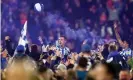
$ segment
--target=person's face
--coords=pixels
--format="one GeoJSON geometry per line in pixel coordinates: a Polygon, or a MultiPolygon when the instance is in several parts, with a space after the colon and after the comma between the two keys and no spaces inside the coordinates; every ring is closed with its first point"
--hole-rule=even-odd
{"type": "Polygon", "coordinates": [[[128,44],[125,40],[123,46],[125,47],[123,48],[128,48],[129,45],[128,44]]]}
{"type": "Polygon", "coordinates": [[[126,71],[121,71],[119,74],[119,80],[130,80],[130,74],[126,71]]]}
{"type": "Polygon", "coordinates": [[[65,38],[64,37],[60,37],[59,40],[59,44],[62,46],[64,46],[66,42],[65,38]]]}
{"type": "Polygon", "coordinates": [[[7,36],[6,35],[5,40],[9,40],[10,38],[11,37],[7,36]]]}
{"type": "Polygon", "coordinates": [[[105,22],[107,19],[107,17],[105,13],[102,13],[100,17],[100,21],[103,22],[105,22]]]}

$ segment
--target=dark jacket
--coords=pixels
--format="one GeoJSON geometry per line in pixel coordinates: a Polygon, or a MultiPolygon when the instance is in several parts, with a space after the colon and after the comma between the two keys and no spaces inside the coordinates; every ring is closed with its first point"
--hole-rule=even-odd
{"type": "Polygon", "coordinates": [[[12,56],[13,56],[14,52],[14,50],[12,46],[12,41],[10,40],[5,40],[5,47],[7,50],[9,55],[12,56]]]}
{"type": "Polygon", "coordinates": [[[102,56],[103,56],[105,60],[107,60],[109,53],[108,48],[105,48],[102,52],[102,56]]]}
{"type": "Polygon", "coordinates": [[[40,57],[40,54],[37,52],[30,52],[29,57],[30,57],[34,60],[37,61],[39,61],[40,57]]]}
{"type": "Polygon", "coordinates": [[[115,52],[111,52],[108,57],[107,62],[112,64],[116,72],[115,73],[116,77],[115,75],[115,78],[119,78],[118,77],[119,72],[123,69],[129,69],[129,67],[127,63],[124,58],[124,57],[121,56],[118,52],[119,51],[113,51],[115,52]]]}

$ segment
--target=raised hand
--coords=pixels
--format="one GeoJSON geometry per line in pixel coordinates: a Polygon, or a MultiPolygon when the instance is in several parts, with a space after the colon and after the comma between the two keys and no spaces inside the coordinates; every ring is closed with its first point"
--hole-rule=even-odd
{"type": "Polygon", "coordinates": [[[45,55],[41,54],[39,60],[42,60],[44,56],[45,55]]]}
{"type": "Polygon", "coordinates": [[[43,43],[43,41],[41,36],[39,36],[38,40],[39,40],[42,45],[43,43]]]}
{"type": "Polygon", "coordinates": [[[53,51],[56,51],[56,47],[54,46],[51,47],[53,51]]]}
{"type": "Polygon", "coordinates": [[[47,52],[48,50],[48,46],[43,45],[42,48],[43,53],[44,52],[47,52]]]}
{"type": "Polygon", "coordinates": [[[10,38],[11,37],[7,36],[6,35],[5,40],[9,40],[10,38]]]}
{"type": "Polygon", "coordinates": [[[82,57],[83,55],[82,51],[80,54],[79,52],[79,57],[82,57]]]}
{"type": "Polygon", "coordinates": [[[72,53],[72,58],[75,60],[77,60],[79,55],[77,54],[79,53],[72,53]]]}
{"type": "Polygon", "coordinates": [[[59,50],[56,50],[55,53],[57,56],[61,56],[61,54],[59,50]]]}
{"type": "Polygon", "coordinates": [[[123,41],[122,41],[120,36],[117,30],[116,31],[117,26],[117,22],[114,22],[114,29],[116,37],[116,38],[118,41],[121,47],[125,46],[124,45],[123,41]]]}
{"type": "Polygon", "coordinates": [[[74,59],[70,59],[70,63],[73,64],[75,63],[75,60],[74,59]]]}
{"type": "Polygon", "coordinates": [[[115,21],[113,27],[116,28],[117,28],[117,23],[115,21]]]}

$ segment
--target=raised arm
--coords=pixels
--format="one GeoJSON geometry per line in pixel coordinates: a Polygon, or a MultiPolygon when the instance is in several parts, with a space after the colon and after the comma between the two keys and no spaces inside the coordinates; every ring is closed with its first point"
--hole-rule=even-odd
{"type": "Polygon", "coordinates": [[[119,33],[118,34],[116,27],[117,29],[117,25],[118,24],[114,23],[114,29],[116,37],[116,38],[118,41],[121,47],[123,46],[123,41],[122,41],[120,36],[119,33]]]}
{"type": "Polygon", "coordinates": [[[13,56],[14,52],[14,50],[12,46],[12,42],[9,36],[6,36],[5,39],[5,44],[6,50],[7,50],[9,55],[12,56],[13,56]]]}
{"type": "Polygon", "coordinates": [[[38,39],[43,46],[43,41],[41,36],[39,36],[38,39]]]}
{"type": "Polygon", "coordinates": [[[38,40],[40,41],[41,45],[41,51],[43,52],[47,52],[46,47],[43,42],[43,40],[41,36],[39,36],[38,40]]]}

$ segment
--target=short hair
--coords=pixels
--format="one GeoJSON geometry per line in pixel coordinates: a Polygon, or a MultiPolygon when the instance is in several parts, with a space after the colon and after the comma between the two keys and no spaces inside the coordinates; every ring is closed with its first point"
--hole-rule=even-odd
{"type": "Polygon", "coordinates": [[[111,74],[114,78],[116,73],[114,65],[110,63],[108,63],[104,61],[105,62],[101,62],[101,64],[105,66],[107,69],[107,73],[111,74]]]}
{"type": "Polygon", "coordinates": [[[74,67],[74,65],[73,64],[69,64],[67,67],[67,69],[73,69],[74,67]]]}
{"type": "Polygon", "coordinates": [[[38,52],[38,46],[35,44],[34,43],[31,47],[31,52],[38,52]]]}
{"type": "Polygon", "coordinates": [[[126,69],[123,69],[119,72],[123,71],[127,71],[126,72],[130,73],[130,70],[126,69]]]}
{"type": "Polygon", "coordinates": [[[131,43],[130,39],[124,38],[121,40],[127,42],[130,47],[131,43]]]}
{"type": "Polygon", "coordinates": [[[112,51],[117,51],[118,50],[116,45],[110,45],[109,48],[110,53],[112,51]]]}
{"type": "Polygon", "coordinates": [[[101,65],[105,66],[107,70],[107,73],[111,74],[114,78],[115,77],[116,71],[116,70],[113,64],[112,63],[108,63],[105,61],[100,61],[102,62],[98,62],[93,64],[91,70],[92,68],[92,70],[96,68],[96,66],[101,65]]]}
{"type": "Polygon", "coordinates": [[[104,48],[108,48],[109,46],[109,44],[104,44],[104,48]]]}
{"type": "Polygon", "coordinates": [[[84,57],[80,57],[78,62],[78,66],[82,68],[86,68],[87,66],[88,60],[84,57]]]}
{"type": "Polygon", "coordinates": [[[44,73],[48,70],[46,66],[42,65],[41,64],[38,68],[38,73],[41,73],[39,74],[44,73]]]}
{"type": "Polygon", "coordinates": [[[68,72],[67,80],[77,80],[77,76],[75,71],[71,69],[70,69],[66,72],[68,72]]]}
{"type": "Polygon", "coordinates": [[[66,41],[67,40],[66,36],[62,35],[59,37],[63,37],[66,41]]]}

